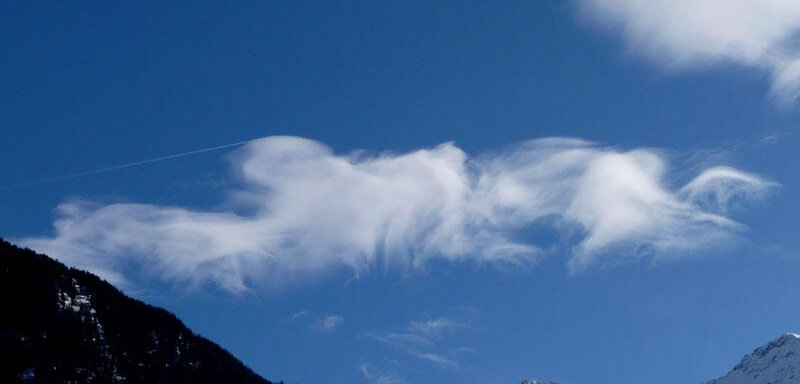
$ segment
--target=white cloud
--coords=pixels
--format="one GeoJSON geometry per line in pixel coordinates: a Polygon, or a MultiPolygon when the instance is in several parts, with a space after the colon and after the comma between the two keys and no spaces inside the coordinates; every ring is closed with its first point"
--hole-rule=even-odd
{"type": "Polygon", "coordinates": [[[234,292],[257,286],[279,286],[349,269],[358,276],[380,266],[406,270],[423,269],[433,260],[499,265],[531,264],[541,252],[537,245],[526,239],[524,229],[534,226],[550,226],[579,233],[569,238],[572,271],[619,260],[620,255],[634,258],[645,253],[664,259],[687,255],[735,237],[744,227],[726,216],[726,207],[734,198],[740,204],[761,197],[775,185],[755,175],[728,168],[710,168],[684,186],[677,185],[664,157],[658,151],[641,149],[624,151],[574,139],[551,138],[526,142],[509,149],[470,157],[452,143],[401,154],[367,155],[361,152],[338,156],[319,142],[293,137],[271,137],[252,142],[231,157],[242,181],[241,188],[230,192],[229,210],[203,210],[144,204],[100,204],[72,200],[59,205],[54,236],[21,239],[20,243],[58,258],[71,265],[91,270],[117,283],[124,282],[125,267],[132,264],[167,281],[199,285],[211,282],[234,292]]]}
{"type": "Polygon", "coordinates": [[[755,175],[738,171],[728,167],[718,166],[705,170],[693,180],[682,188],[681,192],[686,200],[696,205],[701,205],[710,209],[715,209],[725,212],[734,207],[740,202],[748,203],[763,197],[765,191],[779,186],[775,183],[763,180],[755,175]]]}
{"type": "Polygon", "coordinates": [[[578,4],[585,15],[619,32],[634,51],[648,56],[661,65],[674,69],[684,69],[719,64],[735,64],[758,69],[767,72],[772,80],[771,93],[780,102],[786,104],[795,101],[800,94],[800,2],[793,0],[578,0],[578,4]]]}
{"type": "Polygon", "coordinates": [[[334,331],[341,326],[344,322],[344,318],[340,316],[336,315],[328,315],[318,320],[312,327],[314,329],[319,331],[328,333],[334,331]]]}

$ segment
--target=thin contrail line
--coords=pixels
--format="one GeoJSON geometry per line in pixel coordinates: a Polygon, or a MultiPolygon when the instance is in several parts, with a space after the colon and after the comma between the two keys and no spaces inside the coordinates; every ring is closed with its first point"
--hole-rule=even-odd
{"type": "Polygon", "coordinates": [[[135,167],[137,166],[159,162],[193,155],[217,150],[239,146],[246,144],[254,140],[243,141],[184,152],[123,164],[106,167],[85,171],[64,175],[41,179],[10,185],[0,186],[0,190],[6,190],[34,186],[47,183],[70,179],[112,171],[135,167]]]}

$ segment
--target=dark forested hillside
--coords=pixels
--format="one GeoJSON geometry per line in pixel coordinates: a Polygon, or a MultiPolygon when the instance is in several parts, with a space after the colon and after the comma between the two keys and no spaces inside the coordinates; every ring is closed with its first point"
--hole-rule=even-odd
{"type": "Polygon", "coordinates": [[[48,257],[13,245],[0,239],[0,301],[3,305],[0,315],[0,383],[27,382],[50,383],[252,383],[269,384],[219,346],[195,334],[171,313],[126,296],[109,284],[90,273],[70,268],[48,257]]]}

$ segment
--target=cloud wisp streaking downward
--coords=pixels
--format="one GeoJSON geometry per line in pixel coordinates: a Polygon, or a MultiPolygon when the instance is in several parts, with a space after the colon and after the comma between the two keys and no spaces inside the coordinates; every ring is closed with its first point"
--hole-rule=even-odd
{"type": "Polygon", "coordinates": [[[657,63],[669,68],[679,70],[718,64],[734,64],[762,70],[771,75],[771,95],[784,105],[794,102],[800,97],[800,2],[791,0],[578,0],[579,8],[592,19],[612,28],[623,36],[631,49],[651,58],[657,63]]]}
{"type": "Polygon", "coordinates": [[[646,254],[663,260],[688,255],[736,237],[744,227],[727,216],[727,204],[760,199],[775,185],[759,177],[727,167],[709,168],[684,185],[675,187],[665,158],[658,151],[641,149],[623,151],[575,139],[550,138],[530,141],[505,150],[471,157],[452,143],[401,154],[365,155],[362,151],[338,156],[321,143],[297,137],[270,137],[247,144],[231,157],[242,181],[242,187],[230,193],[230,205],[238,210],[195,210],[179,207],[141,204],[100,204],[71,200],[58,206],[54,236],[22,239],[21,243],[56,257],[73,266],[88,269],[118,283],[124,283],[124,267],[133,264],[164,280],[197,285],[211,282],[233,292],[259,285],[268,287],[315,278],[348,268],[358,275],[380,267],[407,270],[423,269],[433,260],[497,265],[533,263],[543,251],[525,237],[525,230],[535,226],[569,229],[571,236],[569,266],[573,271],[646,254]]]}

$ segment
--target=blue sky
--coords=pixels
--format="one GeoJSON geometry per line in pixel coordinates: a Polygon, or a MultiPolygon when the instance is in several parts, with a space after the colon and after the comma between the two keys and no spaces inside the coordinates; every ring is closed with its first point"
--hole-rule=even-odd
{"type": "Polygon", "coordinates": [[[798,260],[799,188],[793,47],[784,41],[799,31],[791,0],[751,11],[752,1],[728,7],[709,0],[709,10],[688,5],[663,12],[664,3],[584,1],[442,2],[306,2],[81,4],[4,2],[0,14],[0,131],[0,236],[36,246],[65,261],[117,279],[129,294],[173,311],[192,328],[224,346],[266,378],[305,383],[509,383],[532,377],[573,384],[702,382],[726,372],[745,352],[782,333],[798,330],[798,260]],[[264,137],[249,145],[35,186],[1,187],[264,137]],[[577,155],[573,168],[543,166],[564,152],[577,155]],[[541,205],[532,205],[527,192],[563,191],[541,205]],[[536,176],[509,189],[499,181],[525,174],[536,176]],[[572,137],[585,141],[534,141],[550,137],[572,137]],[[287,242],[263,242],[280,234],[287,242]],[[592,262],[576,269],[575,258],[592,262]],[[467,217],[455,226],[447,218],[467,217]],[[198,248],[208,238],[215,246],[198,248]]]}

